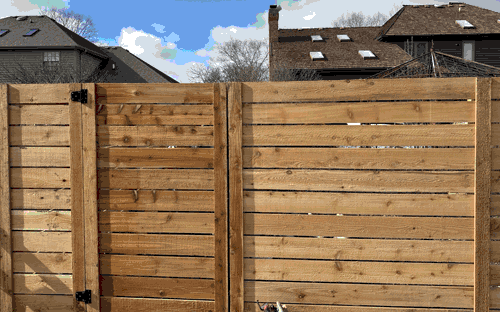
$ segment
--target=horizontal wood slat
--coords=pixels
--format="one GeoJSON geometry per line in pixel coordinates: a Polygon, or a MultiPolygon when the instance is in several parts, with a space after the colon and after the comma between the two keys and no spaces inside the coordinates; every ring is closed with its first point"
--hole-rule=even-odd
{"type": "Polygon", "coordinates": [[[11,187],[16,188],[70,188],[70,177],[71,176],[69,168],[11,168],[11,187]]]}
{"type": "Polygon", "coordinates": [[[59,167],[70,167],[70,147],[27,147],[23,148],[19,147],[10,147],[10,165],[18,167],[23,166],[59,167]]]}
{"type": "Polygon", "coordinates": [[[161,167],[178,168],[209,168],[213,169],[213,148],[126,148],[113,147],[109,148],[100,148],[98,151],[98,168],[157,168],[161,167]]]}
{"type": "Polygon", "coordinates": [[[72,311],[74,297],[69,295],[65,296],[40,295],[14,295],[14,303],[15,311],[24,312],[35,312],[42,311],[61,312],[72,311]]]}
{"type": "MultiPolygon", "coordinates": [[[[307,304],[293,304],[287,303],[286,306],[288,311],[301,312],[307,312],[312,310],[316,312],[364,312],[372,310],[379,312],[448,312],[472,312],[472,309],[463,309],[459,310],[455,309],[429,308],[414,308],[394,307],[386,308],[376,307],[356,306],[323,305],[307,304]]],[[[245,312],[261,312],[256,302],[245,302],[244,309],[245,312]]]]}
{"type": "Polygon", "coordinates": [[[72,252],[72,247],[71,232],[37,232],[15,231],[12,234],[13,241],[12,242],[12,251],[29,251],[36,252],[34,251],[47,252],[72,252]]]}
{"type": "Polygon", "coordinates": [[[214,311],[214,301],[189,300],[171,299],[136,298],[112,297],[102,296],[100,298],[102,311],[111,312],[133,311],[138,312],[161,311],[166,311],[170,312],[179,311],[198,311],[207,312],[214,311]]]}
{"type": "Polygon", "coordinates": [[[41,274],[13,274],[14,293],[29,294],[73,294],[73,280],[72,275],[63,275],[41,274]]]}
{"type": "Polygon", "coordinates": [[[491,171],[491,192],[497,193],[500,192],[500,171],[491,171]]]}
{"type": "Polygon", "coordinates": [[[70,99],[70,90],[74,84],[9,84],[8,87],[9,103],[12,104],[67,104],[70,99]]]}
{"type": "MultiPolygon", "coordinates": [[[[313,168],[318,169],[322,168],[357,169],[421,169],[474,170],[474,148],[452,148],[392,149],[352,148],[299,148],[256,147],[252,148],[243,148],[243,168],[313,168]]],[[[498,163],[500,170],[500,159],[498,163]]]]}
{"type": "Polygon", "coordinates": [[[134,232],[177,233],[214,233],[214,218],[213,213],[186,213],[176,212],[172,213],[152,212],[137,212],[99,211],[99,227],[100,231],[113,232],[134,232]]]}
{"type": "Polygon", "coordinates": [[[101,296],[116,296],[139,297],[148,297],[194,299],[214,299],[214,279],[192,279],[170,278],[137,277],[115,276],[101,276],[101,296]]]}
{"type": "Polygon", "coordinates": [[[404,238],[427,239],[473,239],[474,223],[474,218],[459,218],[391,217],[369,216],[347,216],[313,215],[273,214],[257,214],[249,213],[244,216],[244,235],[279,235],[312,236],[356,237],[379,238],[404,238]]]}
{"type": "MultiPolygon", "coordinates": [[[[243,126],[243,145],[299,146],[474,146],[475,142],[474,131],[474,124],[458,124],[456,125],[387,125],[383,126],[371,125],[350,126],[346,125],[265,125],[243,126]]],[[[497,141],[500,141],[500,135],[497,141]]]]}
{"type": "Polygon", "coordinates": [[[326,282],[371,283],[410,284],[423,285],[451,285],[474,286],[474,264],[433,263],[402,263],[347,261],[294,260],[270,259],[244,259],[244,279],[259,280],[326,282]]]}
{"type": "Polygon", "coordinates": [[[98,144],[101,146],[213,146],[213,126],[106,126],[97,126],[98,144]]]}
{"type": "Polygon", "coordinates": [[[24,145],[31,146],[69,146],[70,137],[69,132],[69,126],[9,126],[9,144],[12,146],[24,145]]]}
{"type": "Polygon", "coordinates": [[[500,99],[500,79],[496,77],[491,77],[491,98],[494,99],[500,99]]]}
{"type": "Polygon", "coordinates": [[[475,99],[475,77],[461,77],[448,79],[434,78],[411,78],[389,79],[351,80],[323,81],[271,82],[242,82],[242,102],[288,102],[311,101],[340,101],[395,100],[436,99],[475,99]]]}
{"type": "Polygon", "coordinates": [[[17,252],[13,254],[14,263],[13,261],[13,272],[16,273],[72,273],[72,266],[71,262],[72,258],[72,254],[68,253],[35,253],[17,252]]]}
{"type": "Polygon", "coordinates": [[[209,83],[201,84],[190,84],[146,83],[104,83],[100,84],[96,84],[96,104],[156,103],[213,103],[213,84],[209,83]]]}
{"type": "Polygon", "coordinates": [[[12,222],[12,230],[39,230],[62,231],[71,231],[71,211],[39,211],[17,210],[11,210],[12,222]]]}
{"type": "Polygon", "coordinates": [[[71,190],[67,189],[11,189],[11,209],[51,209],[58,210],[71,209],[71,190]]]}
{"type": "Polygon", "coordinates": [[[100,210],[134,210],[157,211],[201,211],[214,212],[214,191],[137,191],[137,201],[133,190],[101,190],[99,196],[98,206],[100,210]]]}
{"type": "Polygon", "coordinates": [[[140,254],[171,255],[188,256],[214,256],[214,248],[215,244],[213,235],[169,235],[147,234],[134,234],[100,233],[100,253],[111,253],[140,254]]]}
{"type": "Polygon", "coordinates": [[[490,208],[492,217],[493,216],[500,216],[500,195],[490,195],[490,203],[491,207],[490,208]]]}
{"type": "Polygon", "coordinates": [[[100,261],[100,274],[124,275],[133,276],[183,277],[202,278],[214,278],[214,258],[196,257],[169,257],[147,256],[125,255],[101,255],[99,259],[100,261]]]}
{"type": "MultiPolygon", "coordinates": [[[[244,189],[318,190],[341,191],[372,191],[379,192],[383,191],[412,192],[473,192],[474,172],[446,171],[360,171],[338,170],[276,169],[243,169],[243,185],[244,189]]],[[[500,192],[500,181],[497,186],[500,192]]]]}
{"type": "Polygon", "coordinates": [[[360,214],[379,215],[454,216],[466,216],[473,217],[473,194],[378,194],[356,193],[331,193],[309,192],[285,192],[263,191],[244,191],[244,212],[251,212],[310,213],[335,214],[360,214]]]}
{"type": "Polygon", "coordinates": [[[243,124],[287,124],[310,123],[388,123],[415,122],[475,122],[475,99],[472,101],[436,101],[386,102],[368,103],[364,102],[354,103],[298,103],[288,104],[284,103],[262,104],[243,104],[243,124]]]}
{"type": "Polygon", "coordinates": [[[97,124],[102,125],[120,125],[124,126],[131,125],[213,125],[213,105],[169,105],[147,104],[139,106],[132,104],[107,104],[102,107],[102,109],[96,117],[97,124]]]}
{"type": "Polygon", "coordinates": [[[276,237],[254,236],[244,236],[244,257],[277,258],[292,258],[299,259],[303,258],[333,260],[369,260],[392,261],[463,262],[473,263],[473,241],[409,240],[367,239],[308,238],[304,237],[276,237]]]}
{"type": "Polygon", "coordinates": [[[55,125],[69,125],[69,105],[9,105],[9,124],[14,125],[22,124],[55,125]]]}
{"type": "Polygon", "coordinates": [[[213,169],[124,169],[101,169],[98,173],[98,187],[102,188],[135,189],[202,189],[206,190],[214,188],[214,184],[213,169]]]}

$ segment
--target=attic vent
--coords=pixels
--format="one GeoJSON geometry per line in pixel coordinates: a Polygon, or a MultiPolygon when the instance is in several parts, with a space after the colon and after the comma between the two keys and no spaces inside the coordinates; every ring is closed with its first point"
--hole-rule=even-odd
{"type": "Polygon", "coordinates": [[[22,36],[31,36],[38,32],[40,30],[38,29],[32,29],[29,31],[24,35],[22,36]]]}
{"type": "Polygon", "coordinates": [[[311,37],[313,42],[316,41],[321,41],[324,39],[319,35],[312,35],[311,37]]]}
{"type": "Polygon", "coordinates": [[[6,34],[11,30],[7,29],[0,29],[0,37],[5,35],[6,34]]]}
{"type": "Polygon", "coordinates": [[[466,20],[456,20],[456,23],[460,25],[461,27],[465,29],[469,28],[473,28],[475,27],[466,20]]]}
{"type": "Polygon", "coordinates": [[[342,42],[343,41],[349,41],[351,40],[349,36],[347,35],[337,35],[338,40],[342,42]]]}
{"type": "Polygon", "coordinates": [[[320,52],[310,52],[310,56],[312,60],[315,60],[324,59],[324,57],[322,53],[320,52]]]}
{"type": "Polygon", "coordinates": [[[375,58],[375,55],[369,50],[359,50],[359,53],[364,59],[369,58],[375,58]]]}
{"type": "Polygon", "coordinates": [[[20,16],[15,19],[18,21],[23,21],[27,19],[27,16],[20,16]]]}

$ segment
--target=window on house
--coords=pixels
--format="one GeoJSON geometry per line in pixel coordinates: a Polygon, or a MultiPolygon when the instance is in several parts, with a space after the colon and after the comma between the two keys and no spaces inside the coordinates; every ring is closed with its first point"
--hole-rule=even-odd
{"type": "Polygon", "coordinates": [[[8,33],[9,31],[9,29],[0,29],[0,37],[8,33]]]}
{"type": "Polygon", "coordinates": [[[59,65],[59,63],[60,57],[59,52],[44,52],[44,66],[50,68],[54,68],[54,67],[59,65]]]}
{"type": "Polygon", "coordinates": [[[38,29],[32,29],[29,31],[24,35],[22,36],[31,36],[38,32],[40,30],[38,29]]]}
{"type": "Polygon", "coordinates": [[[466,60],[474,61],[474,41],[464,41],[463,44],[463,58],[466,60]]]}
{"type": "Polygon", "coordinates": [[[414,42],[414,46],[415,56],[413,57],[417,57],[428,52],[428,42],[414,42]]]}

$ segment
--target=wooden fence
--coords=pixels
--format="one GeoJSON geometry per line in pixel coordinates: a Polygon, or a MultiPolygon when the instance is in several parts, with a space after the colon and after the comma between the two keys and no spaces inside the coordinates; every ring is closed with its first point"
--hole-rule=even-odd
{"type": "Polygon", "coordinates": [[[428,78],[336,81],[210,84],[108,84],[0,85],[0,261],[1,311],[259,311],[256,302],[279,301],[287,305],[288,311],[357,312],[369,310],[384,312],[435,312],[500,310],[500,218],[500,78],[428,78]],[[84,89],[88,91],[87,103],[71,100],[70,93],[84,89]],[[90,304],[76,299],[84,294],[89,293],[90,304]],[[400,148],[416,145],[429,148],[400,148]]]}

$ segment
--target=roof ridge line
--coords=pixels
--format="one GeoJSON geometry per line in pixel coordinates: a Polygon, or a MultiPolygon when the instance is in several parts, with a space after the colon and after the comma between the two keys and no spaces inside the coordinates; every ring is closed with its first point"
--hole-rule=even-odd
{"type": "MultiPolygon", "coordinates": [[[[380,32],[374,40],[379,40],[382,36],[383,35],[389,31],[400,16],[403,12],[405,8],[405,6],[403,6],[393,17],[395,16],[395,18],[394,20],[387,29],[384,34],[384,30],[383,27],[385,24],[381,26],[382,30],[380,32]]],[[[386,22],[386,23],[390,21],[390,19],[386,22]]]]}

